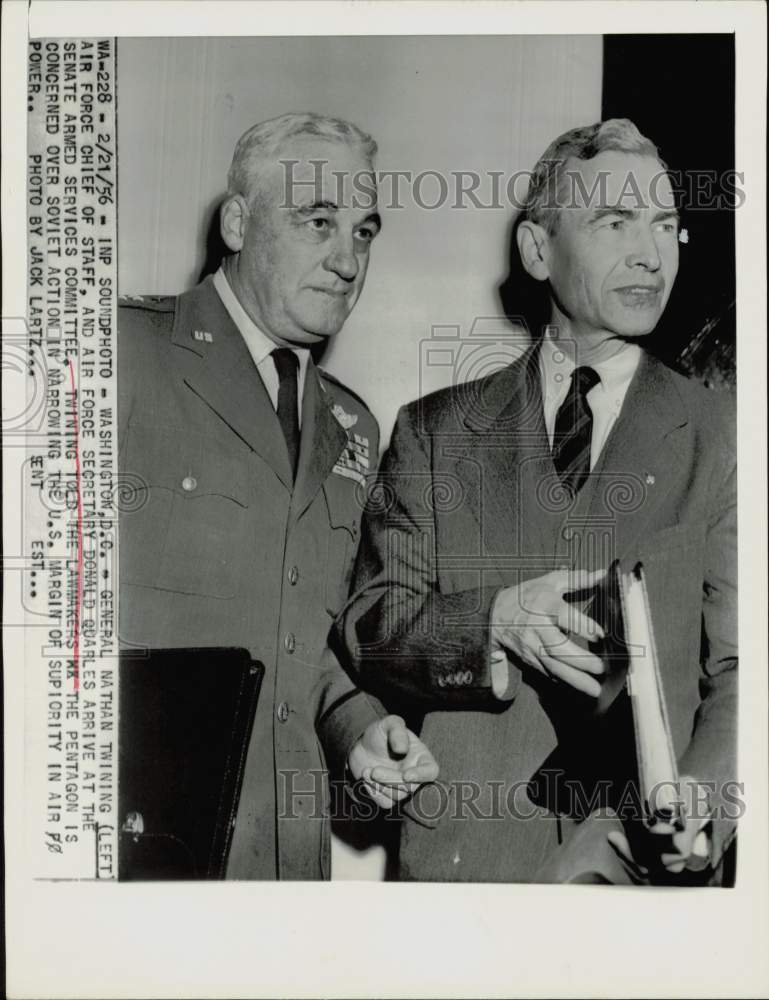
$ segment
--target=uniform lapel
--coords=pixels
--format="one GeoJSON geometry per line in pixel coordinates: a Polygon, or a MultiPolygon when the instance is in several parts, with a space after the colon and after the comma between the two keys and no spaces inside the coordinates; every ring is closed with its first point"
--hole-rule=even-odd
{"type": "Polygon", "coordinates": [[[230,317],[209,278],[198,287],[180,297],[172,337],[174,345],[191,353],[184,367],[184,381],[229,428],[265,460],[289,491],[292,487],[292,475],[285,441],[274,409],[242,336],[230,317]]]}
{"type": "Polygon", "coordinates": [[[307,509],[324,481],[328,476],[347,443],[347,435],[331,410],[332,400],[322,386],[317,369],[310,357],[306,372],[302,408],[302,424],[299,459],[290,516],[294,521],[307,509]]]}

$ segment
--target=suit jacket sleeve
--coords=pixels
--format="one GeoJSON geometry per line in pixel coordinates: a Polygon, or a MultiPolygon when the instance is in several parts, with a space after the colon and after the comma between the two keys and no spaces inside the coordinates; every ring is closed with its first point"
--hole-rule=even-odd
{"type": "Polygon", "coordinates": [[[732,441],[727,440],[723,449],[708,527],[703,584],[703,617],[700,690],[701,702],[696,715],[691,739],[679,762],[680,773],[691,775],[708,786],[714,815],[711,841],[711,857],[716,864],[734,832],[737,815],[736,751],[737,703],[737,576],[736,451],[732,441]]]}
{"type": "Polygon", "coordinates": [[[402,409],[376,481],[369,495],[353,582],[353,596],[337,622],[337,637],[346,648],[352,668],[364,688],[379,694],[386,702],[389,695],[425,709],[432,707],[477,708],[499,706],[491,691],[489,652],[489,611],[498,587],[481,588],[445,593],[440,590],[437,569],[436,523],[432,506],[431,438],[417,429],[418,409],[414,406],[402,409]]]}

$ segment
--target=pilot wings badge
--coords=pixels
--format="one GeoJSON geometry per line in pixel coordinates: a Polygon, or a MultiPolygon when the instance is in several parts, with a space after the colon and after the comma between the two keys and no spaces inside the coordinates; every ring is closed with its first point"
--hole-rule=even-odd
{"type": "Polygon", "coordinates": [[[334,403],[332,407],[333,414],[342,427],[347,430],[356,424],[358,420],[358,416],[354,414],[348,414],[339,403],[334,403]]]}

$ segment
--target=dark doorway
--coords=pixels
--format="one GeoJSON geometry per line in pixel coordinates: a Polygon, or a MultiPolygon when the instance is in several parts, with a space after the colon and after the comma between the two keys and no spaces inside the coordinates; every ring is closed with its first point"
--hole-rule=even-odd
{"type": "Polygon", "coordinates": [[[647,345],[664,360],[716,386],[733,383],[735,366],[735,263],[734,208],[742,203],[741,182],[734,174],[735,52],[733,35],[605,35],[604,56],[602,118],[629,117],[655,144],[676,179],[683,227],[688,230],[689,242],[681,247],[679,276],[663,319],[647,345]]]}

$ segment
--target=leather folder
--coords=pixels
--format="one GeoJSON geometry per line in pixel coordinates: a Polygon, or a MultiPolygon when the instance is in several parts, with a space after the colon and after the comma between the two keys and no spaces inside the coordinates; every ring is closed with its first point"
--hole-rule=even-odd
{"type": "Polygon", "coordinates": [[[118,799],[120,830],[118,876],[122,880],[223,879],[226,867],[249,744],[264,667],[241,648],[179,648],[122,652],[119,669],[119,748],[118,799]]]}

